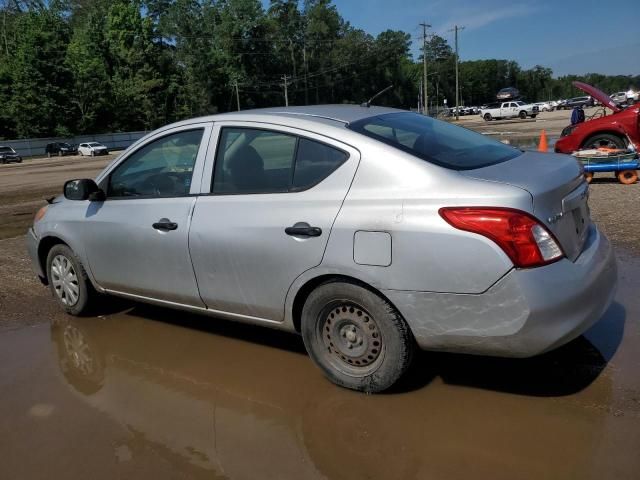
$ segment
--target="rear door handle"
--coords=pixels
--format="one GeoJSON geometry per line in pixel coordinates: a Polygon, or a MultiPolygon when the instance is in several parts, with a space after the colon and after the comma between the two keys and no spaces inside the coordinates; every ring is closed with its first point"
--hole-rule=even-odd
{"type": "Polygon", "coordinates": [[[157,222],[152,224],[152,227],[157,230],[166,231],[176,230],[178,228],[178,224],[174,222],[172,222],[168,219],[166,218],[162,218],[157,222]]]}
{"type": "Polygon", "coordinates": [[[294,236],[317,237],[321,236],[322,230],[318,227],[311,227],[308,223],[304,222],[297,222],[294,226],[285,228],[285,232],[287,235],[294,236]]]}

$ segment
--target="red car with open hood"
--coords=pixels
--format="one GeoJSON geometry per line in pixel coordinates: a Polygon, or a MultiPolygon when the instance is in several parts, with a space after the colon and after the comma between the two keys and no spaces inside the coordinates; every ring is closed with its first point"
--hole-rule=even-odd
{"type": "Polygon", "coordinates": [[[569,154],[581,149],[604,147],[619,148],[631,147],[636,150],[640,149],[640,104],[629,106],[623,109],[612,101],[610,97],[595,87],[575,80],[572,84],[590,95],[604,106],[612,110],[612,114],[590,120],[564,128],[561,134],[561,138],[555,143],[555,152],[569,154]]]}

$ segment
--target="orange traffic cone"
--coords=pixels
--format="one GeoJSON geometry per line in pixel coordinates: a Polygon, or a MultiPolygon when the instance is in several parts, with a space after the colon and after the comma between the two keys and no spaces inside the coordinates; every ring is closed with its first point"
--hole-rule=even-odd
{"type": "Polygon", "coordinates": [[[538,151],[543,152],[547,152],[548,150],[548,143],[546,133],[544,129],[541,132],[541,134],[540,139],[538,147],[538,151]]]}

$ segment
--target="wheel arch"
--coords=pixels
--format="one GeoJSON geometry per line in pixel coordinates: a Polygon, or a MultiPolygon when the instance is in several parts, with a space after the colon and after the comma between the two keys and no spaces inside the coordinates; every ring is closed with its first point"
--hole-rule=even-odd
{"type": "Polygon", "coordinates": [[[584,147],[589,140],[594,137],[598,135],[612,135],[618,137],[626,143],[630,142],[628,136],[624,130],[612,128],[609,128],[600,130],[596,130],[589,133],[585,133],[584,137],[580,143],[580,147],[584,147]]]}
{"type": "Polygon", "coordinates": [[[369,283],[353,276],[335,273],[325,273],[306,280],[297,290],[294,295],[291,307],[291,319],[294,328],[297,333],[301,333],[301,314],[306,300],[313,290],[322,284],[334,281],[339,281],[351,283],[362,287],[372,292],[382,298],[388,303],[401,315],[400,311],[396,307],[391,300],[384,295],[380,290],[369,283]]]}
{"type": "Polygon", "coordinates": [[[39,242],[37,252],[38,256],[38,260],[41,270],[45,275],[43,279],[43,283],[48,286],[48,278],[47,271],[46,267],[47,257],[51,249],[56,245],[60,244],[65,245],[70,248],[67,242],[56,236],[49,235],[42,238],[39,242]]]}

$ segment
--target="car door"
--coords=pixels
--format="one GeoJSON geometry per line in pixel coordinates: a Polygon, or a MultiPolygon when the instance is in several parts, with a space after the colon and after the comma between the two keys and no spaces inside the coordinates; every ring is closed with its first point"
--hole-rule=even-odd
{"type": "Polygon", "coordinates": [[[204,172],[202,191],[207,194],[199,197],[195,206],[190,234],[190,248],[201,296],[209,309],[274,321],[283,321],[286,294],[293,281],[305,271],[321,263],[332,226],[350,186],[360,158],[357,149],[323,136],[282,126],[257,127],[251,122],[220,122],[214,130],[214,136],[218,138],[217,152],[204,172]]]}
{"type": "Polygon", "coordinates": [[[87,223],[84,236],[90,270],[98,284],[108,290],[200,307],[204,306],[200,299],[188,247],[188,233],[191,213],[196,200],[195,194],[199,188],[212,123],[199,123],[163,131],[142,143],[99,179],[99,184],[106,193],[105,202],[92,202],[86,216],[87,223]]]}

